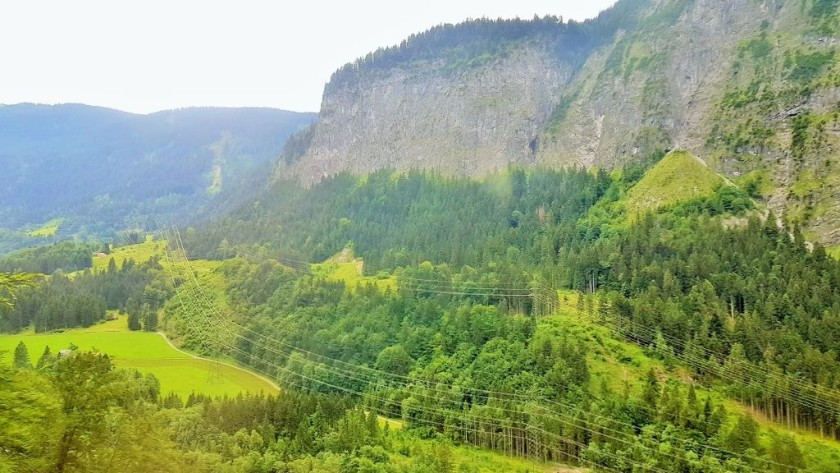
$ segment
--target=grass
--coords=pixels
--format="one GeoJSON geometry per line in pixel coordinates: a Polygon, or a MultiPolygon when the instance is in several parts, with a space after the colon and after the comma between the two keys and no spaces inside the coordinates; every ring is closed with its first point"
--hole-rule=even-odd
{"type": "Polygon", "coordinates": [[[213,396],[234,396],[241,392],[274,392],[275,388],[265,380],[249,372],[208,360],[195,358],[190,355],[174,349],[157,333],[128,331],[125,317],[120,318],[83,329],[74,329],[58,333],[42,334],[28,333],[9,335],[0,335],[0,352],[5,351],[11,353],[21,340],[27,345],[33,364],[48,345],[54,353],[73,344],[81,350],[96,350],[110,355],[117,367],[137,370],[144,373],[153,373],[160,381],[162,394],[173,392],[185,398],[192,392],[201,393],[213,396]]]}
{"type": "Polygon", "coordinates": [[[589,470],[566,466],[556,463],[542,463],[527,459],[518,458],[491,451],[464,445],[454,446],[447,444],[445,440],[419,439],[409,433],[396,433],[392,430],[394,449],[404,449],[410,452],[410,456],[398,454],[391,454],[390,459],[393,465],[400,467],[407,467],[420,455],[424,454],[432,456],[443,448],[448,450],[454,467],[451,471],[461,471],[491,473],[581,473],[589,470]]]}
{"type": "MultiPolygon", "coordinates": [[[[679,362],[670,367],[643,348],[619,338],[606,326],[590,322],[579,313],[581,293],[573,291],[559,291],[558,296],[559,303],[555,314],[541,320],[536,332],[548,333],[555,337],[567,336],[584,342],[587,350],[587,361],[590,373],[589,390],[597,393],[604,382],[611,391],[620,393],[626,386],[638,393],[642,388],[644,375],[652,368],[673,380],[687,384],[691,378],[691,370],[679,362]]],[[[771,421],[747,406],[728,398],[721,392],[709,386],[704,387],[696,385],[696,392],[700,401],[710,396],[715,403],[723,403],[729,415],[728,422],[731,426],[736,420],[736,415],[750,414],[761,425],[760,440],[765,447],[769,445],[772,431],[793,435],[799,445],[810,471],[840,473],[840,442],[823,438],[818,433],[801,429],[793,429],[771,421]]],[[[590,303],[584,303],[584,310],[588,312],[590,303]]],[[[840,252],[840,247],[835,248],[840,252]]]]}
{"type": "Polygon", "coordinates": [[[63,220],[59,219],[54,219],[41,226],[41,227],[28,232],[27,231],[27,235],[34,237],[47,237],[54,236],[57,232],[63,220]]]}
{"type": "Polygon", "coordinates": [[[154,241],[147,237],[146,241],[141,243],[113,248],[110,255],[96,256],[93,259],[93,270],[96,271],[106,270],[112,257],[115,261],[117,267],[122,267],[125,261],[131,259],[137,263],[141,263],[147,261],[154,256],[163,256],[166,241],[154,241]]]}
{"type": "Polygon", "coordinates": [[[840,246],[831,246],[833,247],[828,247],[826,250],[829,255],[839,260],[840,260],[840,246]]]}
{"type": "MultiPolygon", "coordinates": [[[[549,333],[553,338],[566,337],[584,342],[587,347],[587,362],[590,374],[589,388],[594,392],[598,392],[603,382],[614,392],[622,392],[626,386],[641,389],[643,377],[652,367],[660,371],[665,371],[662,362],[652,359],[638,346],[615,338],[607,327],[584,321],[578,311],[578,301],[582,294],[572,291],[560,291],[558,301],[558,308],[555,314],[540,321],[537,329],[538,333],[549,333]]],[[[587,302],[585,311],[589,307],[587,302]]]]}
{"type": "Polygon", "coordinates": [[[641,213],[701,197],[711,195],[718,186],[724,183],[723,178],[716,174],[701,162],[685,151],[675,151],[670,153],[645,174],[643,178],[632,187],[627,194],[624,204],[630,213],[641,213]]]}
{"type": "Polygon", "coordinates": [[[394,292],[397,288],[397,282],[396,277],[392,275],[374,276],[363,276],[364,264],[363,260],[354,257],[351,249],[345,248],[343,251],[324,262],[311,265],[311,270],[313,274],[324,278],[330,281],[342,281],[350,292],[354,291],[356,287],[371,284],[375,285],[383,292],[389,289],[394,292]]]}

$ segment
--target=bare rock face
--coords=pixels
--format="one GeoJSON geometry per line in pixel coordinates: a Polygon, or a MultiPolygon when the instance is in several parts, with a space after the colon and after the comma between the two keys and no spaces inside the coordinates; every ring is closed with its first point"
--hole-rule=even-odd
{"type": "Polygon", "coordinates": [[[587,24],[597,41],[571,37],[552,45],[538,37],[512,44],[501,54],[486,54],[466,64],[454,64],[442,50],[439,58],[398,63],[388,69],[356,69],[353,79],[326,85],[319,122],[307,154],[295,164],[278,170],[278,176],[294,176],[308,184],[343,171],[363,173],[382,168],[435,170],[445,174],[479,176],[511,164],[556,166],[614,167],[656,147],[698,144],[704,140],[692,135],[712,100],[725,64],[739,40],[777,10],[751,0],[625,0],[615,8],[631,12],[617,21],[599,18],[587,24]],[[575,50],[578,54],[558,54],[558,50],[575,50]]]}
{"type": "Polygon", "coordinates": [[[567,112],[556,122],[548,124],[540,139],[538,162],[551,166],[616,167],[658,147],[684,147],[701,156],[704,138],[697,135],[727,71],[726,67],[739,41],[748,33],[757,29],[767,15],[758,3],[750,0],[697,0],[692,2],[661,2],[644,17],[639,28],[617,35],[613,43],[594,54],[583,68],[575,84],[565,92],[567,112]]]}
{"type": "Polygon", "coordinates": [[[320,120],[307,155],[289,171],[307,182],[312,182],[341,171],[364,173],[383,168],[436,170],[446,174],[477,176],[514,164],[531,165],[535,160],[535,139],[555,106],[559,91],[568,83],[574,72],[573,66],[556,60],[547,52],[534,47],[520,47],[506,57],[492,60],[489,64],[454,72],[446,70],[446,63],[429,64],[422,68],[412,69],[397,67],[380,77],[367,76],[325,94],[320,114],[320,120]]]}
{"type": "Polygon", "coordinates": [[[393,50],[377,53],[339,70],[325,89],[320,117],[305,153],[281,160],[275,178],[296,178],[308,185],[344,171],[361,174],[383,168],[436,171],[446,175],[481,176],[509,165],[616,168],[646,156],[656,149],[685,148],[793,223],[805,228],[806,235],[828,244],[840,244],[840,117],[840,9],[813,8],[814,0],[623,0],[596,19],[582,24],[562,24],[544,19],[504,25],[486,21],[434,28],[393,50]]]}

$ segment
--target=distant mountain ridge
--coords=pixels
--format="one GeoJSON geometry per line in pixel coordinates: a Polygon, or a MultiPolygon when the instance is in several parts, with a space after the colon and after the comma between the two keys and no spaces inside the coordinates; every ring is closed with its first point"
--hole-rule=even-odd
{"type": "Polygon", "coordinates": [[[311,123],[316,115],[263,108],[191,108],[140,115],[109,109],[76,104],[54,105],[19,104],[0,107],[0,174],[5,182],[0,187],[0,226],[8,232],[54,219],[62,219],[62,231],[66,235],[79,233],[94,235],[146,224],[153,218],[164,220],[192,219],[210,205],[217,206],[227,199],[239,199],[269,174],[271,164],[280,153],[287,137],[311,123]]]}
{"type": "Polygon", "coordinates": [[[840,243],[840,66],[840,2],[832,0],[622,0],[596,18],[582,23],[562,23],[555,16],[532,20],[472,21],[457,25],[443,25],[411,37],[397,47],[379,50],[338,70],[326,86],[318,124],[305,135],[306,150],[286,154],[275,171],[275,179],[294,178],[309,184],[344,171],[361,174],[384,168],[432,170],[451,175],[482,176],[507,166],[580,167],[614,168],[641,159],[658,149],[683,148],[766,203],[792,225],[801,226],[809,237],[831,245],[840,243]]]}

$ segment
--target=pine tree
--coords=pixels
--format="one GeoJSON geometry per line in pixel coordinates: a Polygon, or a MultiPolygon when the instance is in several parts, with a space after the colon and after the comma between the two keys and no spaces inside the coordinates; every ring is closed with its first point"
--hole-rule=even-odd
{"type": "Polygon", "coordinates": [[[775,434],[771,436],[770,446],[768,453],[772,460],[778,464],[776,471],[783,473],[795,473],[806,466],[804,460],[803,456],[794,438],[787,434],[779,435],[775,434]]]}
{"type": "Polygon", "coordinates": [[[134,331],[141,330],[141,324],[140,315],[135,311],[131,311],[128,315],[128,329],[134,331]]]}
{"type": "Polygon", "coordinates": [[[16,347],[14,354],[14,367],[20,369],[27,369],[32,368],[32,366],[27,347],[22,340],[16,347]]]}
{"type": "Polygon", "coordinates": [[[52,356],[51,350],[49,346],[47,345],[44,350],[41,356],[37,361],[36,368],[40,370],[46,366],[49,362],[52,356]]]}
{"type": "Polygon", "coordinates": [[[158,317],[157,310],[149,308],[148,306],[144,306],[143,329],[145,331],[153,332],[157,330],[158,322],[158,317]]]}
{"type": "Polygon", "coordinates": [[[660,388],[658,376],[653,368],[651,368],[646,375],[642,396],[642,400],[646,409],[648,410],[652,417],[656,415],[658,403],[660,396],[660,388]]]}

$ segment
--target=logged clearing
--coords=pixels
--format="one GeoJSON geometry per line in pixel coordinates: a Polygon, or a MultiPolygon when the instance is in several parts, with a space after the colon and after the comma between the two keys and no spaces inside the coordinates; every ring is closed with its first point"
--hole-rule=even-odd
{"type": "Polygon", "coordinates": [[[322,263],[311,264],[311,269],[312,273],[331,281],[339,281],[343,282],[349,291],[354,291],[357,286],[362,286],[371,284],[375,285],[384,292],[389,289],[394,292],[397,287],[396,277],[389,274],[383,274],[382,277],[374,276],[364,276],[364,264],[363,260],[354,256],[352,250],[346,247],[343,251],[322,263]]]}

